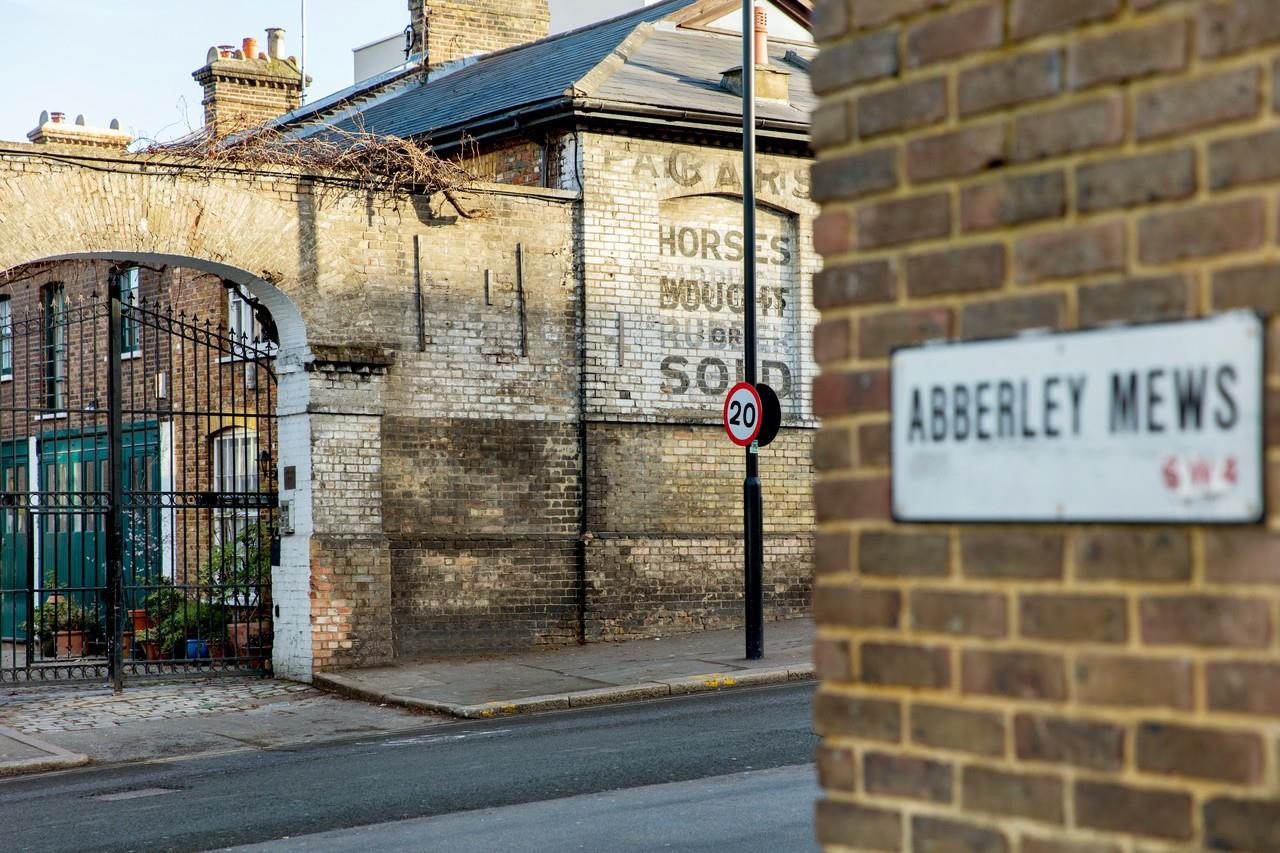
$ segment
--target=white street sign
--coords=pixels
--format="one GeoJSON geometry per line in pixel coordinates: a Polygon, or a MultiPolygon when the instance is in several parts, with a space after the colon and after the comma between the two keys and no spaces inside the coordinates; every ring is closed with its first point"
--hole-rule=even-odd
{"type": "Polygon", "coordinates": [[[735,444],[745,447],[751,445],[760,433],[763,419],[762,414],[763,408],[760,396],[755,387],[748,383],[743,382],[734,386],[729,392],[725,400],[723,416],[725,428],[730,438],[735,444]]]}
{"type": "Polygon", "coordinates": [[[892,357],[892,469],[894,517],[902,522],[1256,522],[1264,516],[1263,451],[1264,323],[1255,313],[1237,312],[1208,319],[900,349],[892,357]]]}

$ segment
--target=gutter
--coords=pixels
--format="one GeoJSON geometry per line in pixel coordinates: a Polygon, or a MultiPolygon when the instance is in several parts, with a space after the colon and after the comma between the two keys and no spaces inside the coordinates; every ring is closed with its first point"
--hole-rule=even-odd
{"type": "MultiPolygon", "coordinates": [[[[736,136],[741,136],[741,117],[723,114],[573,97],[565,97],[499,114],[466,126],[456,125],[442,130],[425,131],[415,136],[430,138],[442,132],[450,138],[447,142],[431,142],[436,153],[446,154],[461,146],[464,131],[468,140],[479,141],[512,134],[570,118],[587,117],[640,125],[652,125],[736,136]]],[[[761,119],[757,123],[762,139],[809,147],[809,123],[772,119],[761,119]]]]}

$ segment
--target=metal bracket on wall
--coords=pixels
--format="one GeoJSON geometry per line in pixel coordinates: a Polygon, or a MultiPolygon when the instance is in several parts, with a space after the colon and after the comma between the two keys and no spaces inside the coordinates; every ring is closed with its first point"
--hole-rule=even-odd
{"type": "Polygon", "coordinates": [[[617,314],[617,320],[618,340],[617,351],[618,367],[625,367],[626,327],[624,314],[620,310],[617,314]]]}
{"type": "Polygon", "coordinates": [[[414,243],[415,257],[415,299],[417,322],[418,352],[426,352],[426,331],[423,299],[422,242],[422,235],[415,235],[414,243]]]}
{"type": "Polygon", "coordinates": [[[527,321],[526,316],[526,299],[524,285],[524,260],[523,243],[518,243],[516,247],[516,278],[520,335],[520,349],[521,357],[528,357],[527,321]]]}

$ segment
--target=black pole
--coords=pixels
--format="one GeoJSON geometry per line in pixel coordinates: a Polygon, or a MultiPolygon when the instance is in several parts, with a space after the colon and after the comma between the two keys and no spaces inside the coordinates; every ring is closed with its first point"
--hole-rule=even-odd
{"type": "MultiPolygon", "coordinates": [[[[754,2],[744,0],[742,7],[743,64],[742,73],[743,105],[743,147],[744,251],[744,381],[754,386],[757,382],[756,273],[755,241],[756,235],[755,158],[755,49],[754,2]]],[[[746,657],[749,661],[763,658],[763,504],[758,462],[758,446],[754,443],[746,449],[746,475],[744,483],[744,516],[746,657]]]]}
{"type": "Polygon", "coordinates": [[[108,345],[108,420],[107,429],[108,499],[105,518],[106,596],[108,655],[108,670],[114,691],[119,693],[123,687],[122,642],[123,543],[122,524],[123,435],[122,422],[122,364],[121,360],[122,328],[121,284],[119,276],[109,275],[108,345]]]}

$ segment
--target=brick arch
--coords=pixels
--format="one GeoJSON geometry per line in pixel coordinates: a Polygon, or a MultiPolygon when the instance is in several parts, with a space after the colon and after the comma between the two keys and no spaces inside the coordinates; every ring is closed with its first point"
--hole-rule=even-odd
{"type": "Polygon", "coordinates": [[[80,165],[53,164],[48,171],[27,171],[5,179],[3,158],[0,154],[0,271],[36,261],[82,258],[132,260],[183,266],[219,275],[244,285],[267,305],[280,328],[284,350],[304,353],[307,339],[302,297],[306,251],[301,248],[302,224],[295,204],[290,206],[270,197],[253,180],[225,180],[195,172],[140,172],[137,164],[115,164],[120,170],[104,168],[102,162],[80,165]]]}

